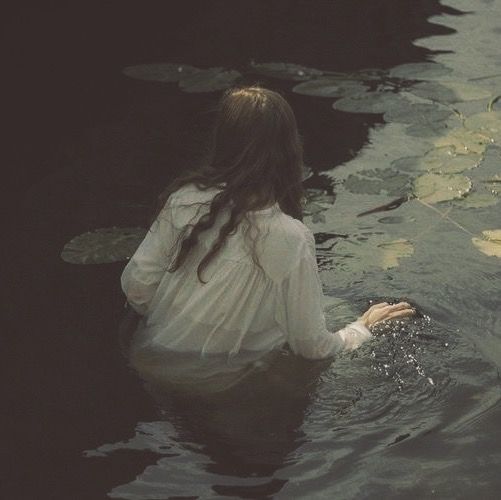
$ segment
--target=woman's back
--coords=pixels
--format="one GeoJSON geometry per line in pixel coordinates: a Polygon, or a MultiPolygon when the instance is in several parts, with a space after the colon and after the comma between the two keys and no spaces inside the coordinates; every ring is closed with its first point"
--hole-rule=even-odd
{"type": "Polygon", "coordinates": [[[391,306],[387,304],[374,305],[363,317],[333,334],[327,328],[322,308],[323,294],[317,266],[313,233],[302,223],[303,175],[302,143],[293,110],[280,94],[257,86],[239,89],[229,89],[220,100],[207,157],[197,170],[173,181],[159,197],[162,208],[150,230],[122,274],[122,287],[132,308],[143,315],[132,344],[131,357],[134,366],[150,379],[211,390],[217,390],[234,382],[288,345],[293,353],[312,359],[327,358],[344,349],[353,349],[372,336],[367,326],[371,317],[377,320],[410,315],[407,303],[391,306]]]}
{"type": "Polygon", "coordinates": [[[247,213],[250,221],[249,237],[254,239],[256,255],[261,268],[254,262],[251,248],[245,236],[246,223],[242,222],[205,269],[203,275],[205,283],[201,283],[197,276],[197,265],[217,238],[221,227],[229,218],[229,211],[223,211],[210,229],[201,233],[198,244],[181,267],[172,273],[165,271],[169,264],[169,252],[186,224],[193,224],[208,211],[208,203],[221,189],[213,188],[203,191],[190,184],[173,193],[137,252],[122,273],[122,286],[132,306],[144,315],[134,339],[133,352],[137,363],[157,364],[163,378],[186,380],[187,370],[191,379],[205,378],[221,372],[239,372],[266,354],[281,348],[287,341],[281,292],[284,279],[305,254],[311,254],[314,243],[312,234],[304,224],[283,213],[277,204],[264,209],[247,213]]]}

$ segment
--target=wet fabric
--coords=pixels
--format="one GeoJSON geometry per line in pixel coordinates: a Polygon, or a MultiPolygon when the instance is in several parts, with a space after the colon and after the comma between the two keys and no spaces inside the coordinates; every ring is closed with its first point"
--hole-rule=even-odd
{"type": "Polygon", "coordinates": [[[228,238],[219,252],[202,272],[203,284],[197,278],[197,265],[216,240],[222,225],[229,219],[229,209],[219,215],[213,227],[201,233],[198,244],[180,268],[173,272],[167,270],[179,250],[178,236],[187,225],[194,225],[209,209],[210,202],[220,189],[214,187],[203,192],[193,185],[188,185],[173,193],[122,273],[121,286],[131,307],[142,316],[133,340],[131,352],[133,363],[153,376],[179,382],[206,380],[221,374],[241,374],[287,344],[294,353],[310,359],[327,358],[343,350],[355,349],[372,334],[361,322],[357,321],[334,333],[327,329],[323,308],[323,293],[316,260],[314,236],[308,227],[281,211],[278,204],[248,214],[251,224],[244,220],[228,238]],[[260,266],[256,265],[252,253],[253,245],[260,266]]]}

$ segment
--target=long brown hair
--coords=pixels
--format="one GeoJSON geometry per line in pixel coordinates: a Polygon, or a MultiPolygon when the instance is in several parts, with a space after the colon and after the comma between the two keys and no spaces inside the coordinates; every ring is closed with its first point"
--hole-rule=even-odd
{"type": "MultiPolygon", "coordinates": [[[[281,210],[295,219],[302,220],[302,205],[304,190],[302,185],[303,167],[303,141],[298,131],[295,116],[289,104],[279,93],[255,85],[243,87],[235,87],[224,92],[216,107],[216,116],[206,157],[199,169],[174,180],[159,196],[155,219],[161,211],[171,194],[183,186],[192,183],[201,191],[216,187],[221,189],[210,202],[209,211],[193,225],[188,224],[181,233],[177,244],[173,248],[180,248],[168,271],[173,272],[181,266],[197,243],[199,235],[213,226],[219,213],[227,207],[231,207],[229,220],[221,227],[219,234],[211,248],[198,264],[197,275],[202,284],[201,272],[222,247],[227,236],[233,233],[243,219],[250,223],[247,213],[277,202],[281,210]]],[[[254,251],[252,252],[254,262],[259,265],[254,251]]]]}

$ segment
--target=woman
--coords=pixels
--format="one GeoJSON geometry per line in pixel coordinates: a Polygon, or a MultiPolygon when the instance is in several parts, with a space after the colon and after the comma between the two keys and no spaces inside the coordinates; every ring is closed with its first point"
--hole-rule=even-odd
{"type": "Polygon", "coordinates": [[[263,365],[286,345],[296,354],[311,359],[325,359],[342,350],[355,349],[371,337],[370,327],[380,321],[409,316],[414,312],[407,303],[373,305],[361,318],[335,333],[328,331],[322,307],[322,289],[315,256],[315,241],[312,233],[302,222],[303,178],[302,145],[292,109],[278,93],[256,86],[228,90],[220,100],[210,148],[206,163],[201,169],[173,182],[159,198],[160,209],[146,237],[126,266],[121,277],[122,288],[131,307],[142,316],[131,346],[131,363],[150,380],[193,389],[217,391],[233,385],[250,372],[263,365]]]}

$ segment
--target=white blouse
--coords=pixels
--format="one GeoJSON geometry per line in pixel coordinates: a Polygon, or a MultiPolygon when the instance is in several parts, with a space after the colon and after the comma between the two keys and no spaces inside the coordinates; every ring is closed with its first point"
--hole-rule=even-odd
{"type": "Polygon", "coordinates": [[[255,264],[244,236],[246,226],[244,222],[228,237],[223,247],[202,272],[203,285],[198,279],[196,270],[199,262],[209,249],[229,216],[229,209],[220,214],[214,226],[200,234],[199,242],[179,269],[171,273],[166,270],[170,263],[169,252],[176,244],[177,237],[186,224],[193,224],[209,210],[207,204],[219,190],[215,187],[202,192],[191,183],[172,194],[139,247],[124,269],[121,278],[121,286],[131,307],[142,315],[132,344],[131,355],[132,364],[140,371],[154,378],[167,382],[200,384],[203,380],[214,389],[231,385],[253,368],[261,364],[268,354],[279,351],[287,344],[294,353],[310,359],[327,358],[340,351],[355,349],[372,334],[359,320],[332,334],[327,328],[323,308],[323,294],[317,266],[313,234],[303,223],[283,213],[277,204],[265,209],[248,213],[253,223],[249,231],[256,244],[256,253],[262,270],[255,264]]]}

